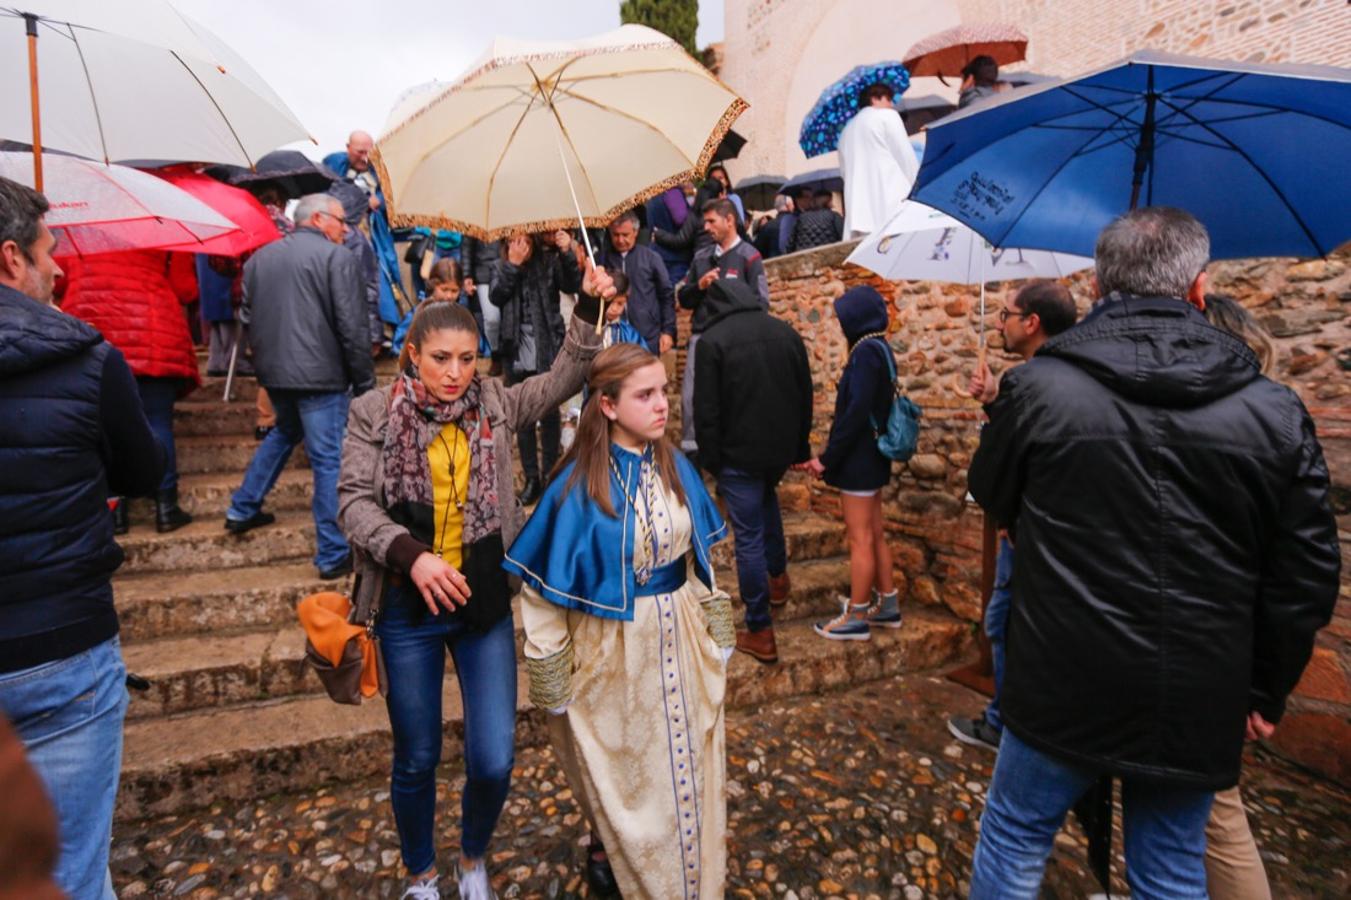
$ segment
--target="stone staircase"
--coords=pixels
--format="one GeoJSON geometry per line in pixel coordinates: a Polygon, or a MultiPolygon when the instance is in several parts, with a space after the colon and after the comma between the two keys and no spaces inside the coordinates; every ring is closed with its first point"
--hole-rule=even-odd
{"type": "MultiPolygon", "coordinates": [[[[118,815],[126,819],[307,788],[326,782],[371,776],[389,770],[390,742],[386,712],[379,699],[356,708],[332,703],[303,662],[304,637],[294,614],[295,603],[306,594],[345,586],[320,580],[311,562],[315,530],[310,515],[311,483],[303,452],[297,451],[265,505],[278,516],[276,524],[236,538],[222,529],[224,511],[256,444],[252,438],[254,381],[240,381],[233,404],[222,403],[219,379],[206,379],[203,388],[177,407],[180,502],[198,521],[174,533],[158,535],[146,501],[132,501],[132,531],[120,540],[128,558],[114,581],[127,668],[151,680],[149,691],[133,693],[128,713],[118,815]]],[[[872,642],[826,642],[811,633],[811,621],[836,612],[835,596],[849,588],[842,528],[837,521],[804,512],[784,516],[794,593],[787,607],[776,615],[781,663],[767,668],[737,653],[729,664],[729,703],[748,708],[777,698],[844,688],[852,683],[951,664],[970,652],[971,628],[938,608],[909,606],[904,628],[874,635],[872,642]]],[[[443,701],[448,759],[457,754],[462,732],[461,698],[448,661],[443,701]]],[[[524,671],[520,672],[518,742],[531,745],[546,740],[542,713],[529,707],[524,671]]],[[[714,556],[720,585],[736,596],[730,540],[717,547],[714,556]]]]}

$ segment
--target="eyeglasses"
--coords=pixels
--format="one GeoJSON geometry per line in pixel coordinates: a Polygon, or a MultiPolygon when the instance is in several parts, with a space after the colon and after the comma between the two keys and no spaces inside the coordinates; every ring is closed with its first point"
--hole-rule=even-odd
{"type": "Polygon", "coordinates": [[[1001,309],[998,313],[998,320],[1000,324],[1005,324],[1010,317],[1025,318],[1036,313],[1024,312],[1014,312],[1007,309],[1001,309]]]}
{"type": "Polygon", "coordinates": [[[328,211],[320,210],[316,214],[330,217],[336,221],[345,229],[349,227],[344,217],[336,215],[328,211]]]}

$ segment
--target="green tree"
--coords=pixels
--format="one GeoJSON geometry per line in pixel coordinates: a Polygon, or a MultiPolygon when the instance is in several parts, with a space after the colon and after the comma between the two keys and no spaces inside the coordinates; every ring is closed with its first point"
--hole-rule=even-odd
{"type": "Polygon", "coordinates": [[[626,24],[634,23],[647,26],[666,34],[680,44],[690,53],[697,56],[695,41],[698,24],[698,0],[622,0],[620,7],[621,23],[626,24]]]}

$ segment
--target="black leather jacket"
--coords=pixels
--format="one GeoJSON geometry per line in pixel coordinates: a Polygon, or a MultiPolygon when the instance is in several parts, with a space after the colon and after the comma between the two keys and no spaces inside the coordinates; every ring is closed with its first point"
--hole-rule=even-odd
{"type": "Polygon", "coordinates": [[[1218,790],[1237,783],[1246,715],[1254,710],[1276,723],[1310,655],[1315,632],[1329,621],[1337,597],[1340,561],[1335,521],[1329,503],[1329,476],[1311,418],[1294,392],[1259,375],[1257,361],[1247,347],[1180,300],[1112,295],[1075,327],[1048,341],[1032,360],[1005,375],[968,475],[971,493],[997,520],[1015,527],[1016,551],[1002,711],[1006,723],[1020,739],[1054,756],[1102,771],[1218,790]]]}

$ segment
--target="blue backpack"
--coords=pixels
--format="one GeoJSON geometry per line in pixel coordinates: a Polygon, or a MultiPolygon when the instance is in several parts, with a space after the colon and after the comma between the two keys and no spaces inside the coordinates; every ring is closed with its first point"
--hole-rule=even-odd
{"type": "Polygon", "coordinates": [[[894,394],[885,427],[879,426],[874,416],[870,417],[876,434],[878,449],[888,459],[903,462],[908,461],[916,452],[922,409],[901,393],[891,347],[878,336],[884,353],[894,394]]]}

